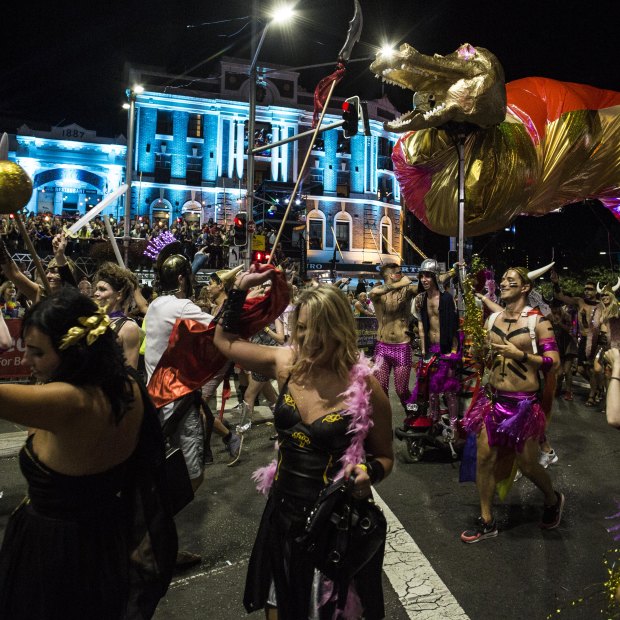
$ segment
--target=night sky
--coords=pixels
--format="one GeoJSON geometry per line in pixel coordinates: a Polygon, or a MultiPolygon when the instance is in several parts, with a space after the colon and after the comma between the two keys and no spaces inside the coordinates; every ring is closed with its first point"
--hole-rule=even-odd
{"type": "MultiPolygon", "coordinates": [[[[251,30],[248,19],[252,4],[250,0],[152,1],[148,2],[110,0],[95,3],[60,0],[35,10],[32,3],[12,3],[2,9],[3,43],[0,88],[0,130],[14,132],[19,123],[66,124],[73,122],[111,137],[126,132],[127,115],[121,108],[127,86],[123,72],[126,63],[158,66],[177,75],[204,76],[215,73],[217,59],[223,55],[249,59],[251,30]]],[[[462,1],[446,0],[361,0],[365,23],[362,40],[353,51],[353,59],[373,56],[380,44],[407,42],[425,53],[448,54],[464,42],[489,48],[503,64],[507,81],[528,76],[540,76],[620,90],[619,42],[620,2],[529,0],[508,3],[495,0],[462,1]]],[[[292,27],[271,29],[259,58],[295,67],[311,63],[334,63],[344,40],[353,8],[353,0],[300,0],[297,4],[298,18],[292,27]]],[[[579,232],[582,217],[600,244],[620,251],[620,226],[607,211],[595,205],[578,211],[571,207],[560,214],[516,224],[520,245],[529,245],[527,237],[538,251],[551,243],[565,251],[584,238],[571,239],[571,231],[579,232]],[[550,217],[570,218],[551,222],[550,217]]],[[[346,79],[337,87],[336,94],[346,96],[358,94],[367,99],[380,97],[383,87],[368,71],[369,61],[350,63],[346,79]]],[[[301,84],[311,92],[320,78],[332,71],[333,64],[323,69],[301,70],[301,84]]],[[[408,109],[412,95],[390,85],[383,90],[401,112],[408,109]]],[[[508,243],[499,232],[488,244],[486,238],[477,241],[488,245],[508,243]]],[[[273,2],[258,0],[259,10],[267,10],[273,2]]]]}
{"type": "MultiPolygon", "coordinates": [[[[35,10],[32,3],[12,2],[2,8],[3,56],[0,85],[0,117],[5,128],[10,119],[38,121],[53,124],[75,122],[109,137],[125,131],[127,114],[121,110],[126,86],[123,69],[125,62],[155,65],[177,74],[206,75],[215,71],[217,58],[223,54],[249,59],[251,29],[246,18],[251,14],[251,0],[152,1],[71,2],[60,0],[35,10]]],[[[464,41],[491,49],[503,64],[507,80],[536,75],[620,90],[619,38],[620,10],[618,2],[598,2],[538,0],[507,3],[494,0],[459,2],[452,0],[361,0],[365,21],[362,42],[354,49],[353,58],[371,57],[383,42],[408,42],[424,53],[449,53],[464,41]]],[[[353,0],[301,0],[296,4],[299,16],[294,25],[285,29],[271,28],[261,54],[261,59],[295,66],[334,61],[344,39],[353,7],[353,0]]],[[[359,94],[369,99],[381,95],[381,87],[368,70],[369,62],[351,63],[347,79],[339,86],[339,95],[359,94]]],[[[329,68],[302,71],[301,83],[310,91],[329,68]]],[[[410,96],[389,85],[385,91],[402,112],[408,107],[410,96]]],[[[266,11],[273,2],[258,0],[258,8],[266,11]]]]}

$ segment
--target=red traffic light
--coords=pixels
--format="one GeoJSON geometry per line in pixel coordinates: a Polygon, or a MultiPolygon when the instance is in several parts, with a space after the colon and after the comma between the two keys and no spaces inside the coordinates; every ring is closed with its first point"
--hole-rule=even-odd
{"type": "Polygon", "coordinates": [[[247,245],[247,213],[243,212],[239,212],[234,218],[233,222],[234,224],[234,245],[238,247],[242,247],[247,245]]]}

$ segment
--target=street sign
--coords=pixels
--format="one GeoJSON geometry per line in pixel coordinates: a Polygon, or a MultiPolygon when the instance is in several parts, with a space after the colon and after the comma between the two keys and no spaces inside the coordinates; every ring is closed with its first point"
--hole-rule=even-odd
{"type": "Polygon", "coordinates": [[[254,233],[256,229],[256,225],[254,221],[249,221],[247,224],[247,229],[248,233],[254,233]]]}
{"type": "Polygon", "coordinates": [[[266,240],[265,235],[254,234],[252,238],[252,249],[257,250],[266,251],[266,240]]]}

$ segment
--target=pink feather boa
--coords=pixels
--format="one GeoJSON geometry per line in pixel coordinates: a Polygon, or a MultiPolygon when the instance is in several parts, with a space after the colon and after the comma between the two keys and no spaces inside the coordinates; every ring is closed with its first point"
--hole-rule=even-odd
{"type": "MultiPolygon", "coordinates": [[[[372,407],[370,403],[371,391],[367,379],[372,373],[372,366],[370,361],[366,356],[361,351],[358,361],[351,369],[349,375],[349,387],[343,392],[345,408],[343,414],[351,417],[348,433],[353,436],[348,448],[340,459],[342,466],[335,479],[343,477],[345,465],[361,463],[365,460],[365,454],[364,443],[367,436],[374,423],[372,419],[372,407]]],[[[270,464],[253,472],[252,479],[257,483],[256,487],[259,492],[267,495],[273,483],[277,469],[277,459],[274,459],[270,464]]]]}

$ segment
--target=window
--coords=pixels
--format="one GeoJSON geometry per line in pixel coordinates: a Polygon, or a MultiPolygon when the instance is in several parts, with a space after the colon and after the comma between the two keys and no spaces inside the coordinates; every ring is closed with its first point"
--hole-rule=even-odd
{"type": "Polygon", "coordinates": [[[198,114],[192,114],[189,116],[188,133],[188,137],[203,138],[203,120],[202,115],[198,114]]]}
{"type": "Polygon", "coordinates": [[[324,224],[322,220],[318,219],[311,219],[309,222],[309,250],[323,250],[323,236],[324,224]]]}
{"type": "Polygon", "coordinates": [[[173,127],[172,112],[166,111],[158,110],[157,115],[157,122],[156,133],[164,135],[173,135],[173,127]]]}
{"type": "Polygon", "coordinates": [[[348,251],[350,248],[350,223],[347,221],[336,221],[336,239],[341,252],[348,251]]]}
{"type": "Polygon", "coordinates": [[[390,254],[393,252],[392,241],[392,223],[388,216],[384,216],[381,220],[380,224],[381,242],[381,254],[390,254]]]}
{"type": "Polygon", "coordinates": [[[323,250],[325,245],[325,214],[315,207],[307,214],[308,248],[310,250],[323,250]]]}

